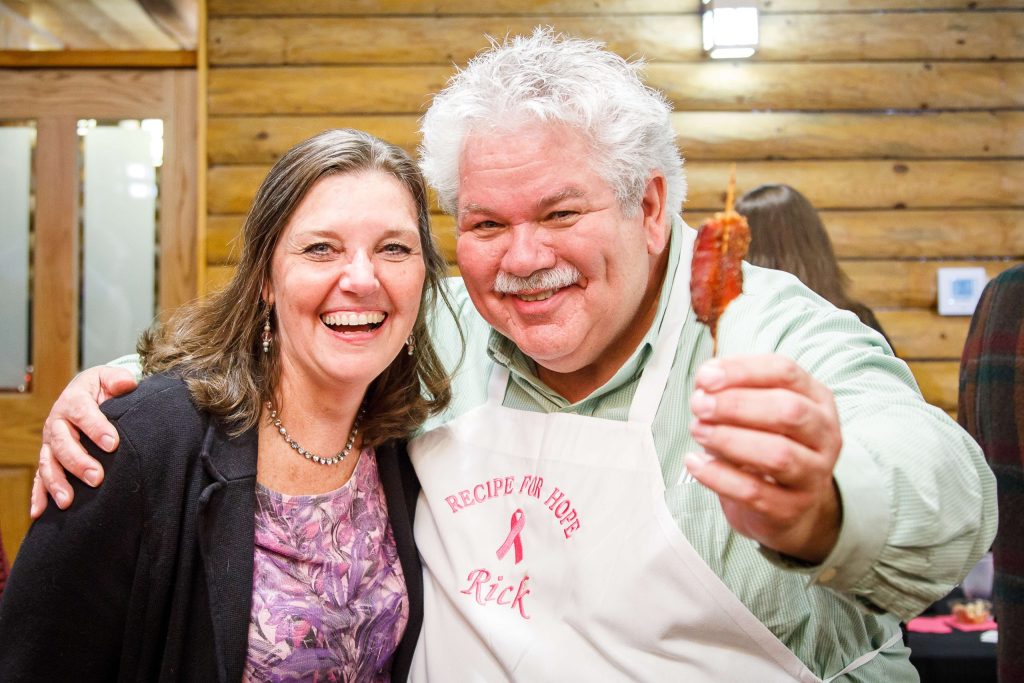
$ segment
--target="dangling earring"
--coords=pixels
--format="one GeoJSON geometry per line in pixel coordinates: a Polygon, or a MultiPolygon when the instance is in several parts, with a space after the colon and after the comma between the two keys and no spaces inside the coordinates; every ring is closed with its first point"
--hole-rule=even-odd
{"type": "Polygon", "coordinates": [[[262,348],[264,354],[268,354],[271,343],[272,345],[273,337],[271,331],[270,320],[270,316],[272,308],[271,304],[267,309],[262,334],[262,348]]]}
{"type": "Polygon", "coordinates": [[[413,334],[410,334],[406,341],[407,347],[407,354],[411,356],[414,354],[415,346],[415,338],[413,334]]]}

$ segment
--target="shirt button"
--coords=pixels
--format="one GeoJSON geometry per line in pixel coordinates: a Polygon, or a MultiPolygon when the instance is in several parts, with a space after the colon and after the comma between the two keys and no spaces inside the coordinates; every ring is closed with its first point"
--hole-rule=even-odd
{"type": "Polygon", "coordinates": [[[830,567],[823,570],[819,575],[818,579],[818,583],[824,584],[828,584],[835,578],[837,574],[837,569],[830,567]]]}

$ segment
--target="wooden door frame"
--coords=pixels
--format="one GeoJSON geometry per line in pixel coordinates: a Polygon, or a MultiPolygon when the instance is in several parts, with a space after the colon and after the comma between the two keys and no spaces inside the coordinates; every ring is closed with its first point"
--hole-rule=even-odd
{"type": "Polygon", "coordinates": [[[34,374],[30,392],[0,395],[0,510],[0,532],[10,560],[28,528],[29,491],[37,460],[42,422],[56,397],[76,371],[79,311],[78,146],[76,123],[78,119],[131,119],[158,118],[164,121],[164,163],[161,171],[159,224],[160,264],[157,309],[165,313],[196,297],[199,291],[199,198],[197,72],[191,69],[0,69],[0,118],[11,120],[34,120],[38,134],[34,162],[35,213],[34,217],[32,351],[34,374]]]}

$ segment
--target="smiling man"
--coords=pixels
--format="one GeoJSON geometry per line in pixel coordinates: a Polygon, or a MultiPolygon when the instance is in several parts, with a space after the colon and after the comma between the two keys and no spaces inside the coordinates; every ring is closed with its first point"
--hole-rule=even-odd
{"type": "MultiPolygon", "coordinates": [[[[422,165],[444,208],[457,218],[457,256],[465,288],[453,283],[459,321],[466,332],[465,360],[453,378],[453,406],[409,445],[422,486],[414,529],[424,565],[424,625],[411,672],[416,680],[606,680],[916,681],[898,625],[948,591],[989,546],[995,529],[994,481],[977,446],[945,414],[923,402],[907,366],[893,356],[881,337],[782,273],[745,266],[745,291],[720,321],[720,358],[711,360],[711,338],[689,307],[689,265],[694,234],[679,218],[686,187],[667,102],[639,79],[639,67],[591,43],[542,31],[509,40],[479,55],[436,97],[423,122],[422,165]]],[[[439,311],[433,334],[454,368],[460,350],[453,322],[439,311]]],[[[47,426],[51,435],[67,428],[62,418],[86,409],[64,398],[47,426]]],[[[48,461],[41,471],[52,491],[66,486],[48,461]]],[[[73,472],[87,467],[70,449],[61,449],[73,472]]],[[[99,439],[102,424],[84,430],[99,439]]]]}

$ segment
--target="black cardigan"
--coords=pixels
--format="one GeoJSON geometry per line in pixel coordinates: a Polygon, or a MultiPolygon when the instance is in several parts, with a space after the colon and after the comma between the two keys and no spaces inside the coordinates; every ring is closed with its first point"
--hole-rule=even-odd
{"type": "MultiPolygon", "coordinates": [[[[31,529],[18,554],[0,604],[0,677],[5,681],[75,680],[80,681],[241,681],[246,657],[252,592],[257,438],[256,428],[231,439],[216,420],[195,408],[181,380],[160,374],[146,380],[131,394],[106,402],[101,408],[121,434],[116,454],[104,454],[91,443],[85,445],[107,471],[104,483],[95,490],[74,480],[75,500],[69,511],[61,511],[52,503],[31,529]]],[[[422,574],[412,535],[412,519],[419,487],[403,444],[389,443],[376,449],[379,472],[409,596],[410,621],[393,659],[392,678],[405,681],[422,621],[422,574]]]]}

